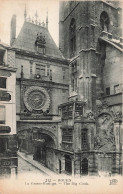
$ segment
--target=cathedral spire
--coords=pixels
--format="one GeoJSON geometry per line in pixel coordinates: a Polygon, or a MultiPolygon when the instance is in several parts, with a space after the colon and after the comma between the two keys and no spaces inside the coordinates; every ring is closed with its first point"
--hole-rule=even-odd
{"type": "Polygon", "coordinates": [[[27,15],[26,4],[25,4],[24,17],[25,22],[26,21],[27,15]]]}
{"type": "Polygon", "coordinates": [[[46,21],[46,27],[48,30],[48,11],[47,9],[46,21]]]}

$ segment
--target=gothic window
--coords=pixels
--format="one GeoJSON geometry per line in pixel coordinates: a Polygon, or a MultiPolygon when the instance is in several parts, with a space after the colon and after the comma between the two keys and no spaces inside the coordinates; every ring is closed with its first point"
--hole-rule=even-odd
{"type": "Polygon", "coordinates": [[[72,91],[76,91],[77,89],[77,63],[73,63],[71,66],[71,85],[72,91]]]}
{"type": "Polygon", "coordinates": [[[0,88],[1,88],[5,89],[6,87],[6,78],[4,77],[0,77],[0,88]]]}
{"type": "Polygon", "coordinates": [[[32,75],[32,71],[33,63],[34,62],[30,61],[30,75],[32,75]]]}
{"type": "Polygon", "coordinates": [[[77,103],[76,101],[75,106],[75,110],[76,116],[82,116],[83,114],[83,104],[77,103]]]}
{"type": "Polygon", "coordinates": [[[70,24],[70,55],[73,56],[74,56],[76,49],[76,27],[75,20],[73,17],[70,24]]]}
{"type": "Polygon", "coordinates": [[[87,175],[88,173],[88,160],[85,158],[84,158],[81,163],[81,174],[83,175],[87,175]]]}
{"type": "Polygon", "coordinates": [[[106,90],[106,95],[110,95],[110,87],[107,87],[106,90]]]}
{"type": "Polygon", "coordinates": [[[5,51],[4,50],[0,50],[0,65],[3,66],[4,64],[4,57],[5,51]]]}
{"type": "Polygon", "coordinates": [[[69,155],[65,155],[65,171],[71,174],[72,172],[72,161],[69,155]]]}
{"type": "Polygon", "coordinates": [[[37,49],[37,53],[38,52],[42,54],[45,54],[45,50],[46,44],[45,35],[44,37],[42,33],[39,34],[37,34],[37,37],[35,43],[37,49]]]}
{"type": "Polygon", "coordinates": [[[119,85],[120,84],[114,86],[114,93],[116,94],[120,92],[120,88],[119,85]]]}
{"type": "Polygon", "coordinates": [[[5,106],[0,106],[0,124],[5,124],[5,106]]]}
{"type": "Polygon", "coordinates": [[[63,76],[63,81],[65,78],[65,68],[62,68],[63,76]]]}
{"type": "Polygon", "coordinates": [[[88,130],[87,129],[83,129],[81,133],[81,142],[82,150],[87,150],[88,148],[88,130]]]}
{"type": "Polygon", "coordinates": [[[100,25],[102,29],[103,30],[108,32],[109,30],[109,24],[110,22],[108,14],[104,11],[103,11],[100,16],[100,25]]]}
{"type": "Polygon", "coordinates": [[[47,69],[47,76],[50,76],[50,66],[48,64],[47,69]]]}
{"type": "Polygon", "coordinates": [[[0,153],[4,153],[6,150],[6,140],[4,138],[0,138],[0,153]]]}
{"type": "Polygon", "coordinates": [[[38,139],[38,133],[33,133],[33,139],[38,139]]]}
{"type": "Polygon", "coordinates": [[[44,76],[45,76],[45,65],[37,64],[36,65],[36,74],[40,75],[41,77],[44,76]]]}
{"type": "Polygon", "coordinates": [[[73,104],[68,104],[70,105],[66,105],[62,107],[62,119],[67,119],[72,118],[73,114],[73,104]]]}
{"type": "Polygon", "coordinates": [[[73,140],[73,130],[71,129],[63,129],[62,134],[62,141],[65,142],[72,142],[73,140]]]}

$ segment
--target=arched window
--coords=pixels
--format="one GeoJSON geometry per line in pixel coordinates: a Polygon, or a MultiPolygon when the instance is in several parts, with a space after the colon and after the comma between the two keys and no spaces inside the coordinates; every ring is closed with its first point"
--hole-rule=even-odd
{"type": "Polygon", "coordinates": [[[107,31],[109,31],[109,24],[110,22],[108,14],[104,11],[103,11],[100,16],[100,25],[102,29],[102,30],[107,31]]]}
{"type": "Polygon", "coordinates": [[[73,17],[70,24],[70,55],[72,56],[73,54],[73,57],[76,50],[76,27],[75,20],[73,17]]]}
{"type": "Polygon", "coordinates": [[[72,161],[69,155],[65,155],[65,171],[69,173],[72,173],[72,161]]]}
{"type": "Polygon", "coordinates": [[[84,158],[81,163],[81,174],[83,175],[87,175],[88,173],[88,160],[85,158],[84,158]]]}
{"type": "Polygon", "coordinates": [[[87,150],[88,148],[88,130],[86,129],[82,129],[81,136],[81,144],[82,150],[87,150]]]}

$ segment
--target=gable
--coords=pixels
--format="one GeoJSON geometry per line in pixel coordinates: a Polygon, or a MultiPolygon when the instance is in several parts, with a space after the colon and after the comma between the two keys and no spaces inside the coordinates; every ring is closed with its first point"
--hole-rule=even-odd
{"type": "Polygon", "coordinates": [[[45,36],[46,44],[45,54],[46,56],[50,56],[58,58],[64,59],[63,55],[62,54],[56,45],[49,32],[47,28],[41,26],[25,21],[19,34],[13,45],[14,48],[16,48],[28,51],[29,52],[37,52],[35,44],[36,39],[38,34],[42,33],[43,36],[45,36]]]}

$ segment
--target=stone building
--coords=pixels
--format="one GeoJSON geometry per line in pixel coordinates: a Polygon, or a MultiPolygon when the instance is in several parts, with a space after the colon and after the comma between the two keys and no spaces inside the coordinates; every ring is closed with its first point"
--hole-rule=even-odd
{"type": "Polygon", "coordinates": [[[15,94],[16,78],[15,57],[15,52],[7,45],[1,42],[0,43],[0,176],[9,176],[12,174],[16,174],[17,170],[18,161],[17,159],[17,155],[16,126],[16,113],[15,94]]]}
{"type": "Polygon", "coordinates": [[[46,25],[37,21],[30,20],[26,15],[26,10],[25,13],[25,20],[20,32],[16,39],[16,15],[13,16],[11,22],[11,40],[10,40],[12,48],[15,52],[15,62],[17,70],[16,75],[16,118],[17,122],[18,142],[19,150],[28,154],[33,154],[33,158],[38,161],[42,163],[49,168],[56,172],[58,172],[59,167],[57,165],[57,152],[59,145],[59,136],[58,131],[60,118],[58,114],[58,104],[65,103],[68,99],[68,61],[65,59],[53,40],[48,30],[48,17],[46,20],[46,25]]]}
{"type": "Polygon", "coordinates": [[[60,2],[59,23],[59,50],[56,46],[48,30],[48,17],[46,20],[46,24],[38,22],[37,19],[34,21],[27,17],[25,10],[25,21],[17,38],[16,37],[16,16],[13,16],[11,22],[11,43],[12,49],[15,53],[15,62],[17,70],[16,77],[16,113],[18,137],[18,142],[19,150],[28,154],[33,154],[34,160],[37,160],[55,172],[61,174],[69,174],[74,176],[93,175],[102,175],[121,174],[122,169],[121,165],[122,149],[122,79],[123,68],[122,67],[122,60],[123,44],[121,36],[121,10],[119,2],[93,1],[65,1],[60,2]]]}
{"type": "Polygon", "coordinates": [[[123,71],[123,66],[122,62],[123,56],[123,43],[121,27],[121,7],[120,2],[104,1],[65,1],[60,2],[59,23],[59,46],[65,58],[70,60],[69,67],[69,101],[60,105],[59,109],[61,116],[61,120],[60,135],[61,133],[59,156],[59,172],[71,174],[78,176],[89,175],[97,175],[106,174],[104,175],[118,174],[122,173],[121,161],[122,155],[122,138],[123,134],[122,117],[122,101],[123,81],[122,77],[123,71]]]}

